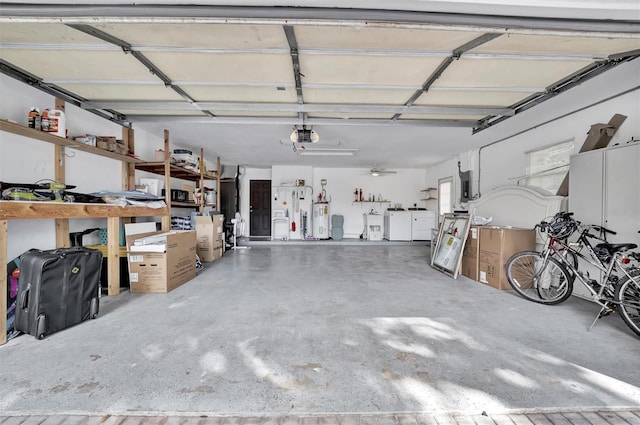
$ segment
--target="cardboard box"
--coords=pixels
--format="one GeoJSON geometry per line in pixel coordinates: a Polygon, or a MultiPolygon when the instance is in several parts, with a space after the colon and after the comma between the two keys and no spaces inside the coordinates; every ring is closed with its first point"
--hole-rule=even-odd
{"type": "Polygon", "coordinates": [[[490,226],[492,227],[480,227],[479,232],[478,282],[484,283],[497,289],[512,289],[506,278],[504,270],[504,266],[507,260],[515,253],[528,250],[535,250],[535,241],[536,235],[534,229],[504,228],[490,226]]]}
{"type": "Polygon", "coordinates": [[[461,274],[474,280],[478,281],[479,251],[479,226],[471,226],[469,232],[463,252],[461,268],[461,274]]]}
{"type": "Polygon", "coordinates": [[[195,219],[197,239],[197,253],[202,262],[211,262],[220,259],[223,253],[224,237],[223,229],[224,229],[224,215],[214,215],[212,216],[196,216],[195,219]]]}
{"type": "Polygon", "coordinates": [[[196,231],[172,231],[167,233],[159,232],[144,233],[126,236],[128,249],[130,290],[134,293],[166,293],[189,281],[196,276],[195,260],[196,256],[196,231]],[[136,240],[153,236],[162,235],[166,235],[166,242],[164,252],[144,251],[130,251],[136,240]]]}
{"type": "MultiPolygon", "coordinates": [[[[627,116],[619,114],[615,114],[610,120],[608,124],[596,124],[592,125],[583,144],[578,152],[584,152],[607,147],[610,141],[613,137],[618,129],[624,122],[626,120],[627,116]]],[[[569,173],[568,171],[555,195],[568,196],[569,194],[569,173]]]]}

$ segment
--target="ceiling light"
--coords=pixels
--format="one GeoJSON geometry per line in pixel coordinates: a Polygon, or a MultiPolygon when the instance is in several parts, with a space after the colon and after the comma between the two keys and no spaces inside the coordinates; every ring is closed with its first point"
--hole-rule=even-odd
{"type": "Polygon", "coordinates": [[[291,142],[296,143],[317,143],[319,140],[319,136],[317,132],[313,128],[304,125],[300,126],[295,126],[290,136],[291,142]]]}
{"type": "Polygon", "coordinates": [[[375,176],[376,177],[380,175],[381,174],[377,171],[373,171],[369,174],[372,176],[375,176]]]}
{"type": "Polygon", "coordinates": [[[302,156],[351,156],[355,155],[358,151],[358,149],[340,149],[320,148],[314,149],[309,148],[305,149],[301,149],[297,150],[297,153],[302,156]]]}

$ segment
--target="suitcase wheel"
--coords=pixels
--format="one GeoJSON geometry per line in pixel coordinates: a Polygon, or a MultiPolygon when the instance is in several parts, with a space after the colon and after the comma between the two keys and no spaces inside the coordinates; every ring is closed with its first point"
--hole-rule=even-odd
{"type": "Polygon", "coordinates": [[[91,301],[90,311],[90,315],[91,319],[96,319],[98,315],[99,309],[99,298],[93,298],[91,301]]]}
{"type": "Polygon", "coordinates": [[[44,315],[40,315],[37,319],[36,328],[36,335],[35,335],[37,339],[41,339],[45,336],[46,328],[46,318],[44,315]]]}

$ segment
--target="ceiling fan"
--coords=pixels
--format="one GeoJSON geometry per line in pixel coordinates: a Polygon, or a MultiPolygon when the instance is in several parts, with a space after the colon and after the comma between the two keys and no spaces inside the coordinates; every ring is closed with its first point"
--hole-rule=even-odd
{"type": "Polygon", "coordinates": [[[387,174],[394,174],[398,172],[396,171],[385,170],[378,167],[374,166],[369,172],[370,175],[375,177],[387,174]]]}

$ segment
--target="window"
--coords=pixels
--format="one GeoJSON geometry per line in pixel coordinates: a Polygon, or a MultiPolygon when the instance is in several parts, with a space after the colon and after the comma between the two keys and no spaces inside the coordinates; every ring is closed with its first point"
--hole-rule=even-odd
{"type": "Polygon", "coordinates": [[[453,180],[452,176],[447,178],[441,179],[438,182],[438,206],[439,208],[438,213],[441,215],[447,213],[452,213],[453,200],[453,180]]]}
{"type": "Polygon", "coordinates": [[[570,157],[574,152],[574,141],[571,139],[541,149],[530,151],[525,153],[526,169],[526,184],[529,186],[535,186],[543,188],[553,193],[556,193],[569,169],[569,161],[570,157]]]}

